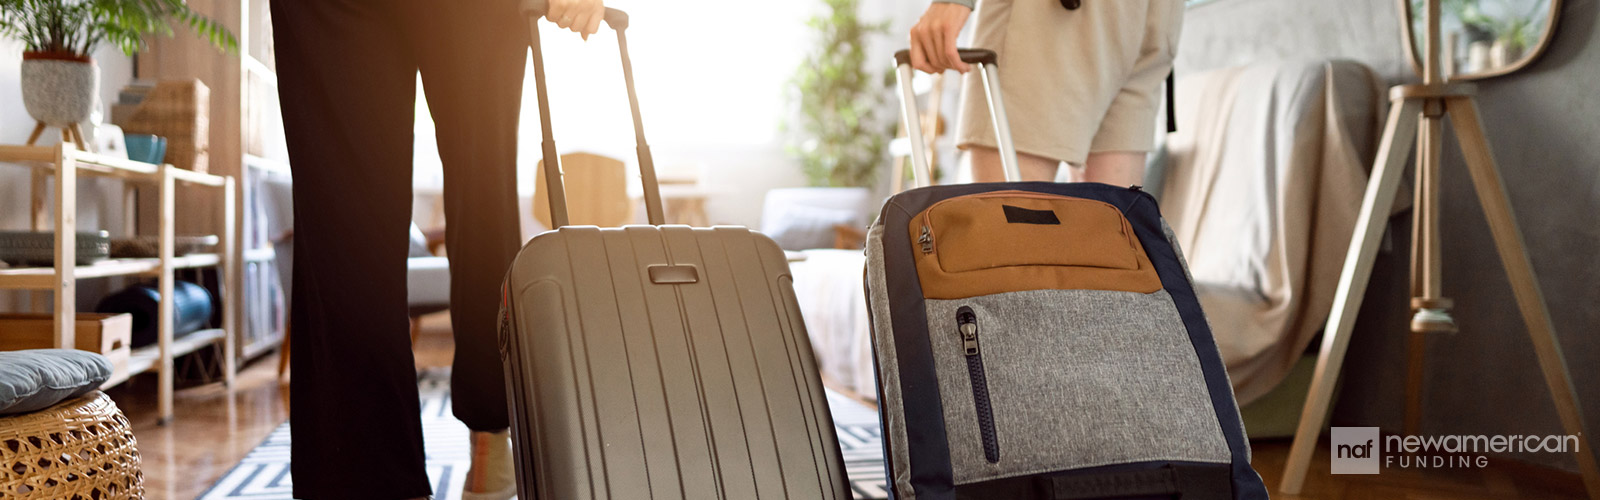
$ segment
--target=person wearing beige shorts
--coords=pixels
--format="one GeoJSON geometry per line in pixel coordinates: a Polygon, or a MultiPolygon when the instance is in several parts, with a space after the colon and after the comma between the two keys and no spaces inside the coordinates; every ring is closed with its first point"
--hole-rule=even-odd
{"type": "MultiPolygon", "coordinates": [[[[971,46],[994,50],[1005,73],[1001,83],[1023,180],[1054,181],[1061,161],[1072,165],[1072,180],[1124,185],[1141,183],[1146,155],[1153,149],[1163,84],[1171,70],[1184,11],[1184,0],[982,0],[971,46]]],[[[958,147],[967,151],[975,182],[1004,181],[995,140],[979,77],[957,56],[955,39],[972,10],[972,0],[936,0],[910,32],[912,66],[929,73],[953,69],[965,73],[957,140],[958,147]]]]}

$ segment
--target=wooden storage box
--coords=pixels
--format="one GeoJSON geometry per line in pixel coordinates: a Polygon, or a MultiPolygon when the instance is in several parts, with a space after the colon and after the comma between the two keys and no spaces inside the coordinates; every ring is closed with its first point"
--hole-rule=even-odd
{"type": "MultiPolygon", "coordinates": [[[[131,347],[131,331],[134,318],[129,314],[109,314],[81,313],[76,316],[75,345],[77,349],[100,353],[111,361],[113,368],[112,380],[120,380],[127,371],[131,347]]],[[[55,340],[53,331],[54,319],[50,314],[0,313],[0,351],[53,348],[55,340]]]]}

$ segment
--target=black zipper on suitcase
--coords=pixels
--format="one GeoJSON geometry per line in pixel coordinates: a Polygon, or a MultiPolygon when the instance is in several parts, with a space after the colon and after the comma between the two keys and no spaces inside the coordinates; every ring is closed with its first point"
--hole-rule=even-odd
{"type": "Polygon", "coordinates": [[[976,313],[968,306],[961,306],[957,311],[956,318],[965,356],[986,460],[991,463],[997,463],[999,459],[999,450],[992,408],[978,338],[979,334],[976,313]]]}

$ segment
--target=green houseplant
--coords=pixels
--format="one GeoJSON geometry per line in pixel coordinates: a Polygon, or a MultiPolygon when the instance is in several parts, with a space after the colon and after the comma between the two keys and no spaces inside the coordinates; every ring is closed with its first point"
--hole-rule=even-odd
{"type": "Polygon", "coordinates": [[[177,21],[190,27],[217,47],[230,52],[237,49],[237,40],[224,26],[191,10],[183,0],[0,0],[0,36],[16,39],[24,44],[21,80],[25,107],[34,118],[45,125],[64,126],[88,119],[98,89],[99,71],[91,57],[93,50],[102,43],[111,43],[129,55],[144,47],[143,36],[150,34],[172,35],[171,21],[177,21]]]}
{"type": "Polygon", "coordinates": [[[814,187],[864,187],[872,184],[881,165],[887,142],[885,134],[887,126],[879,115],[886,84],[881,73],[868,71],[865,47],[869,36],[887,34],[887,23],[864,23],[857,15],[859,0],[824,0],[828,11],[806,21],[816,36],[817,44],[796,71],[791,83],[790,98],[798,104],[798,115],[795,122],[784,127],[799,133],[787,150],[800,160],[803,172],[814,187]]]}

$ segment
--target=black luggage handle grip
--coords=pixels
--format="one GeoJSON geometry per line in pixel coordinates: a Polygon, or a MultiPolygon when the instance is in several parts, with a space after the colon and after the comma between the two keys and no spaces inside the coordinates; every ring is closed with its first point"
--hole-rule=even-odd
{"type": "MultiPolygon", "coordinates": [[[[628,24],[628,15],[623,11],[615,8],[605,7],[603,19],[607,25],[613,29],[618,31],[626,29],[628,24]]],[[[521,5],[524,13],[535,18],[542,17],[548,12],[548,0],[523,0],[521,5]]]]}
{"type": "MultiPolygon", "coordinates": [[[[968,48],[958,49],[958,54],[963,62],[971,64],[996,64],[997,56],[995,52],[987,49],[968,48]]],[[[894,57],[897,65],[901,65],[910,64],[910,53],[909,49],[902,49],[895,52],[894,57]]],[[[542,0],[532,0],[535,1],[544,1],[542,0]]]]}

